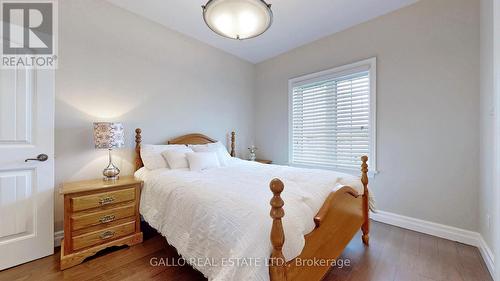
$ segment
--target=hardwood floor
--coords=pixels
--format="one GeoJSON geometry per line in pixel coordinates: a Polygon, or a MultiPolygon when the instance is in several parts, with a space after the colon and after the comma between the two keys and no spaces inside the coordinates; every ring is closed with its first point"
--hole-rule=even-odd
{"type": "MultiPolygon", "coordinates": [[[[473,247],[375,222],[372,225],[370,247],[364,247],[359,233],[351,242],[340,258],[351,261],[349,266],[333,268],[324,280],[347,281],[488,281],[492,280],[477,249],[473,247]]],[[[154,234],[141,244],[128,248],[110,250],[77,266],[63,271],[59,271],[59,252],[51,256],[44,258],[0,272],[0,280],[10,281],[19,280],[105,280],[109,281],[118,280],[205,280],[202,275],[189,266],[177,267],[170,267],[162,266],[154,267],[150,265],[151,258],[168,258],[177,257],[175,249],[169,246],[161,236],[154,234]]]]}

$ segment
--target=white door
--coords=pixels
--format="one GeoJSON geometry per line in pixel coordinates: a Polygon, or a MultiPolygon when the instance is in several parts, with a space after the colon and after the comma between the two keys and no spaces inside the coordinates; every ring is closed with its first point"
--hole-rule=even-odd
{"type": "Polygon", "coordinates": [[[50,70],[21,70],[0,70],[0,270],[33,260],[53,253],[54,245],[53,225],[54,167],[54,72],[50,70]],[[25,161],[25,159],[35,158],[41,154],[46,154],[49,158],[45,161],[25,161]]]}

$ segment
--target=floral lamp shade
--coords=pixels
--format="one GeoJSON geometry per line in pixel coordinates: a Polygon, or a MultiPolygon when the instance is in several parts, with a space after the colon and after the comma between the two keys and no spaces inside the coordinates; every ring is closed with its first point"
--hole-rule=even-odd
{"type": "Polygon", "coordinates": [[[92,125],[94,125],[94,141],[96,149],[110,149],[119,148],[124,146],[124,129],[122,123],[104,122],[96,122],[92,125]]]}

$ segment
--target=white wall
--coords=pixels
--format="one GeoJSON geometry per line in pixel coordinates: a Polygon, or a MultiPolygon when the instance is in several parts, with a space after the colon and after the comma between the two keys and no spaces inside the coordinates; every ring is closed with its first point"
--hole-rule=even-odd
{"type": "Polygon", "coordinates": [[[377,163],[380,173],[371,180],[371,186],[377,198],[378,206],[381,210],[471,230],[478,230],[479,131],[479,1],[461,0],[423,0],[413,5],[293,50],[257,65],[256,128],[256,143],[261,157],[271,159],[279,163],[287,163],[288,137],[287,82],[290,78],[346,64],[374,56],[378,57],[377,122],[377,163]]]}
{"type": "Polygon", "coordinates": [[[496,199],[494,203],[494,208],[496,216],[494,222],[495,236],[495,255],[496,259],[495,280],[500,280],[500,148],[499,144],[500,138],[500,62],[500,0],[494,0],[494,14],[493,16],[494,20],[493,24],[494,28],[494,81],[494,91],[496,110],[495,108],[496,116],[495,127],[496,131],[495,146],[496,151],[495,153],[496,157],[495,162],[495,183],[496,199]]]}
{"type": "Polygon", "coordinates": [[[480,71],[480,161],[479,170],[480,174],[479,197],[479,231],[490,248],[494,250],[494,236],[493,232],[494,212],[494,183],[494,160],[495,156],[494,151],[494,99],[493,54],[493,0],[481,0],[480,47],[480,60],[481,64],[480,71]]]}
{"type": "MultiPolygon", "coordinates": [[[[99,177],[106,164],[106,152],[93,150],[92,122],[104,120],[122,121],[126,129],[127,148],[117,152],[119,157],[116,161],[123,174],[131,174],[133,167],[133,130],[137,127],[143,128],[143,142],[148,143],[162,143],[168,139],[185,133],[200,132],[224,141],[228,132],[236,129],[238,150],[241,155],[252,141],[254,128],[253,118],[255,70],[253,65],[114,6],[105,1],[59,1],[60,17],[59,37],[60,61],[56,79],[56,182],[58,187],[62,182],[99,177]]],[[[56,193],[56,231],[62,229],[62,199],[56,193]]]]}

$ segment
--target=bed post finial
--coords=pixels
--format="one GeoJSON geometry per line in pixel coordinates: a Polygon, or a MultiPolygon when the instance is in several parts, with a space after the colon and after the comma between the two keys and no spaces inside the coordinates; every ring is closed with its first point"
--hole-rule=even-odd
{"type": "Polygon", "coordinates": [[[140,128],[136,128],[135,133],[136,133],[135,140],[136,144],[135,149],[136,154],[135,165],[135,169],[136,171],[140,169],[143,165],[142,159],[140,153],[140,148],[142,140],[142,136],[141,135],[142,131],[140,128]]]}
{"type": "Polygon", "coordinates": [[[233,130],[231,133],[231,150],[230,154],[233,158],[234,157],[236,156],[235,149],[235,133],[233,130]]]}
{"type": "Polygon", "coordinates": [[[369,232],[370,228],[369,213],[369,201],[368,178],[368,157],[366,156],[362,156],[361,158],[362,162],[361,169],[362,174],[361,179],[364,188],[363,199],[363,210],[364,222],[361,228],[363,233],[362,238],[362,240],[365,245],[369,245],[369,232]]]}
{"type": "Polygon", "coordinates": [[[270,184],[270,188],[274,195],[271,200],[270,203],[272,207],[271,210],[270,215],[273,220],[271,231],[271,241],[273,248],[270,260],[269,269],[271,281],[286,281],[286,267],[285,260],[282,249],[285,239],[282,223],[282,219],[284,215],[284,211],[283,208],[284,202],[281,197],[281,193],[284,189],[284,185],[282,181],[278,179],[273,179],[270,184]]]}

